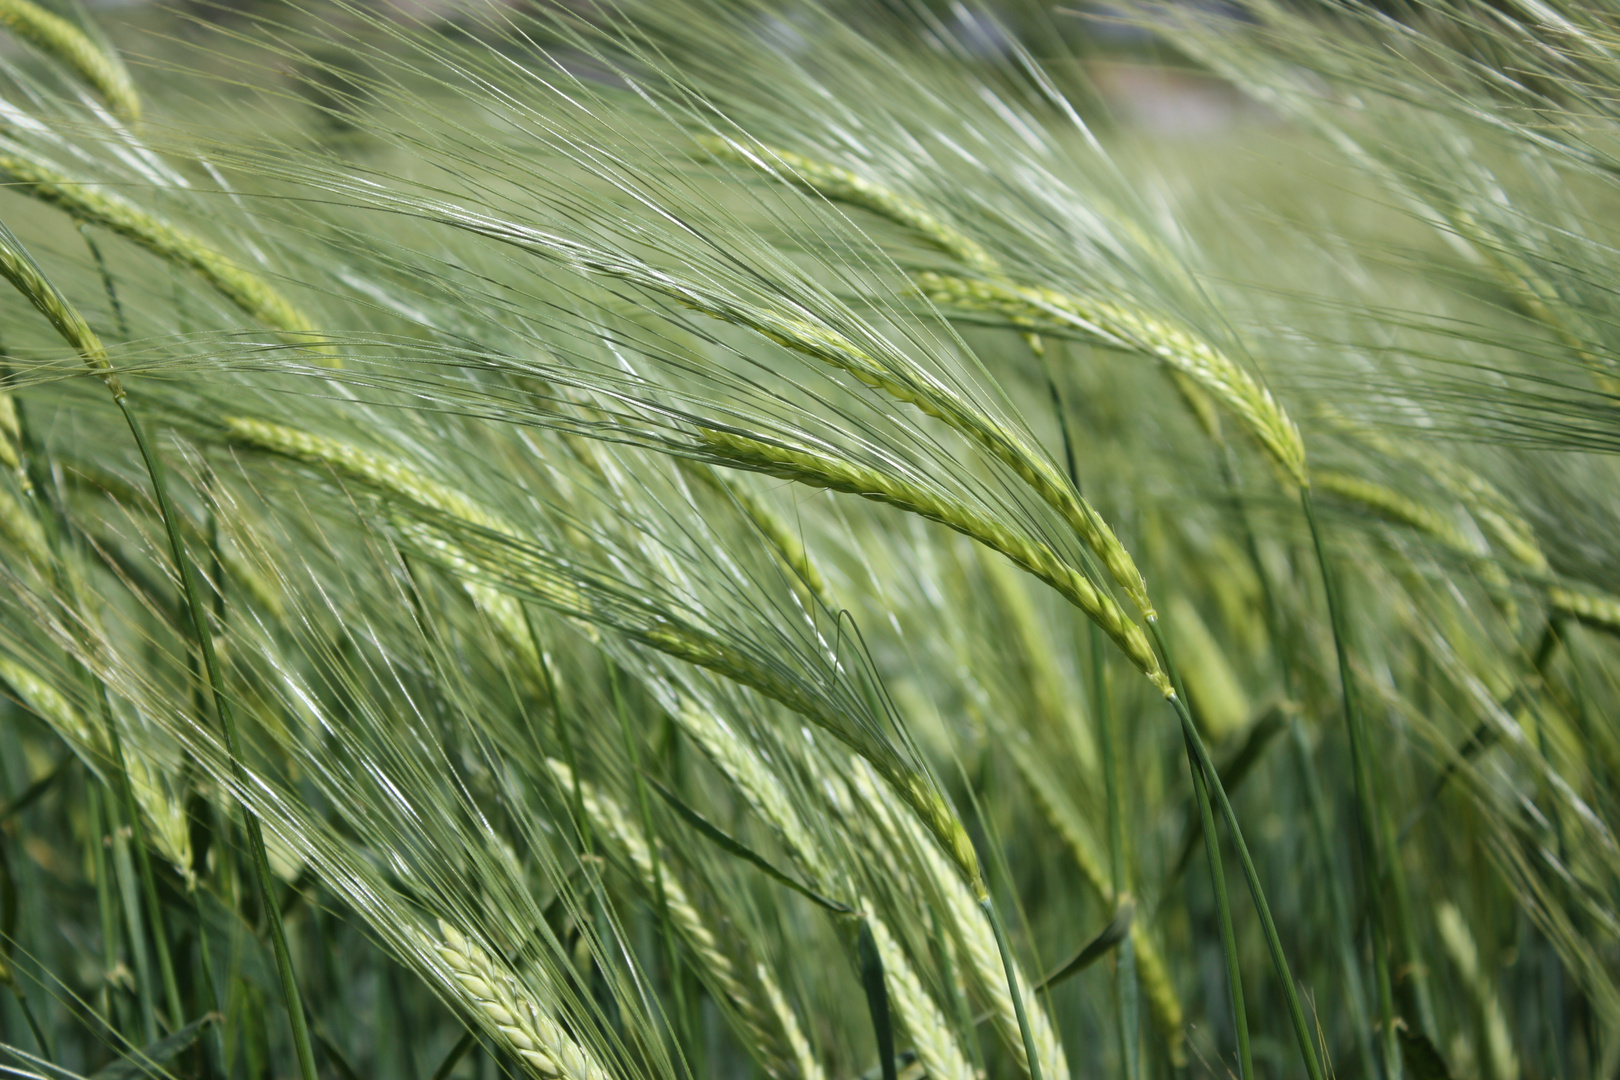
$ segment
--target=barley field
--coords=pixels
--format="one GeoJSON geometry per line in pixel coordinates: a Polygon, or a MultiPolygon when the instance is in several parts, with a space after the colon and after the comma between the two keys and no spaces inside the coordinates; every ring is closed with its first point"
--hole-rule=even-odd
{"type": "Polygon", "coordinates": [[[1221,6],[1142,0],[1104,9],[822,0],[477,0],[399,5],[346,0],[88,10],[71,0],[0,0],[0,1056],[0,1074],[31,1080],[1227,1080],[1610,1080],[1620,1062],[1620,16],[1597,0],[1236,0],[1221,6]]]}

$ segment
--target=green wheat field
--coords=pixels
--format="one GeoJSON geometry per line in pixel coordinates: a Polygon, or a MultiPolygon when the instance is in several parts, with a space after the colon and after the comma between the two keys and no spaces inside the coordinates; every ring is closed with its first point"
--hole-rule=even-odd
{"type": "Polygon", "coordinates": [[[71,0],[0,0],[0,1075],[31,1080],[1611,1080],[1620,1068],[1620,9],[1607,0],[1137,0],[1106,10],[823,0],[472,0],[405,7],[349,0],[87,11],[71,0]],[[1176,141],[1126,123],[1098,72],[1127,70],[1234,102],[1230,128],[1176,141]]]}

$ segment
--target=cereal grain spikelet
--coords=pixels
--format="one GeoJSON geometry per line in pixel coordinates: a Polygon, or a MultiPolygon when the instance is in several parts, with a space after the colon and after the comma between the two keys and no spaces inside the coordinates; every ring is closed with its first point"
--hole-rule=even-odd
{"type": "Polygon", "coordinates": [[[425,945],[444,962],[451,975],[454,989],[462,995],[489,1027],[507,1043],[540,1080],[610,1080],[610,1075],[587,1048],[574,1040],[511,974],[496,965],[483,948],[442,919],[438,922],[442,944],[423,935],[425,945]]]}
{"type": "Polygon", "coordinates": [[[829,200],[859,206],[918,233],[941,250],[976,271],[989,274],[998,268],[998,261],[978,243],[947,223],[920,203],[869,180],[852,171],[786,150],[756,144],[752,149],[725,138],[704,135],[695,141],[715,159],[746,165],[770,176],[820,195],[829,200]]]}
{"type": "Polygon", "coordinates": [[[1005,555],[1020,567],[1053,587],[1107,632],[1131,661],[1167,696],[1172,690],[1142,630],[1109,595],[1048,547],[962,504],[943,497],[930,490],[857,463],[799,448],[790,448],[718,430],[702,430],[703,448],[711,453],[716,463],[760,472],[807,485],[855,494],[940,522],[1005,555]]]}
{"type": "Polygon", "coordinates": [[[1240,420],[1293,482],[1303,487],[1307,482],[1304,445],[1298,429],[1271,394],[1242,367],[1208,343],[1152,314],[1114,302],[991,280],[976,280],[927,272],[916,276],[917,291],[935,304],[993,314],[1015,325],[1033,331],[1078,333],[1109,346],[1151,355],[1194,381],[1240,420]]]}
{"type": "Polygon", "coordinates": [[[100,226],[126,238],[166,261],[192,269],[246,314],[272,328],[296,335],[307,335],[313,328],[305,316],[262,278],[235,263],[196,236],[165,221],[121,197],[75,179],[43,163],[8,154],[0,156],[0,175],[10,182],[9,186],[62,210],[78,220],[100,226]]]}
{"type": "MultiPolygon", "coordinates": [[[[703,974],[718,998],[727,1003],[745,1028],[748,1045],[761,1056],[761,1063],[772,1077],[791,1077],[802,1060],[792,1045],[792,1032],[783,1031],[778,1012],[765,1012],[745,987],[733,961],[723,949],[679,878],[671,872],[666,868],[661,876],[664,902],[673,926],[700,963],[703,974]]],[[[644,833],[616,802],[585,780],[577,780],[567,765],[553,758],[546,761],[563,790],[577,790],[584,810],[597,829],[608,836],[627,855],[644,888],[652,893],[657,877],[653,852],[644,833]]],[[[800,1071],[801,1080],[812,1079],[800,1071]]]]}
{"type": "Polygon", "coordinates": [[[102,97],[117,116],[128,122],[139,121],[141,113],[140,101],[127,71],[119,61],[96,44],[78,27],[29,0],[0,0],[0,26],[71,68],[102,97]]]}

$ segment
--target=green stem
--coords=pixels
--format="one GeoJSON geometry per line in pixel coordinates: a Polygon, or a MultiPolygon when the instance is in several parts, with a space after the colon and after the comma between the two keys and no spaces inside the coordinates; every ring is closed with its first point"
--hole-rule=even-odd
{"type": "Polygon", "coordinates": [[[141,884],[153,946],[168,1006],[170,1031],[178,1031],[185,1024],[183,1004],[181,1000],[147,844],[145,829],[130,779],[120,731],[117,725],[103,683],[94,682],[104,727],[107,731],[114,764],[118,774],[118,786],[125,817],[129,821],[137,874],[141,884]]]}
{"type": "Polygon", "coordinates": [[[125,918],[125,928],[134,964],[143,1039],[145,1044],[155,1042],[158,1037],[154,1000],[156,996],[151,975],[151,961],[145,936],[141,928],[141,909],[129,847],[120,810],[115,800],[109,800],[106,806],[109,821],[114,870],[125,918]]]}
{"type": "MultiPolygon", "coordinates": [[[[639,750],[630,721],[622,687],[622,675],[614,665],[610,670],[611,689],[635,783],[639,815],[652,866],[659,930],[665,945],[669,981],[681,1027],[682,1038],[693,1055],[701,1049],[697,1038],[698,1026],[687,1006],[679,948],[669,911],[657,836],[653,829],[651,810],[639,761],[639,750]]],[[[694,1075],[691,1064],[682,1053],[681,1058],[690,1075],[694,1075]]]]}
{"type": "Polygon", "coordinates": [[[1324,876],[1345,983],[1352,1023],[1361,1057],[1365,1080],[1377,1080],[1377,1053],[1366,1008],[1366,996],[1361,967],[1356,955],[1354,930],[1348,901],[1334,860],[1326,801],[1302,723],[1297,716],[1291,722],[1291,740],[1294,746],[1296,765],[1304,784],[1313,838],[1323,865],[1324,876]]]}
{"type": "Polygon", "coordinates": [[[1204,843],[1216,901],[1227,977],[1230,1004],[1238,1046],[1240,1073],[1241,1080],[1252,1080],[1254,1073],[1251,1043],[1235,932],[1220,846],[1207,780],[1194,747],[1184,730],[1184,736],[1193,786],[1203,825],[1204,843]]]}
{"type": "MultiPolygon", "coordinates": [[[[1342,878],[1332,845],[1325,797],[1303,726],[1297,714],[1290,722],[1297,767],[1306,794],[1312,832],[1334,921],[1349,1007],[1364,1080],[1378,1080],[1377,1057],[1367,1013],[1365,988],[1355,946],[1355,934],[1342,878]]],[[[1219,460],[1224,485],[1232,500],[1244,540],[1246,552],[1264,596],[1263,615],[1270,640],[1279,644],[1286,640],[1280,604],[1260,554],[1259,543],[1240,497],[1235,456],[1229,444],[1221,441],[1219,460]]],[[[1298,700],[1292,663],[1286,650],[1278,653],[1285,691],[1290,700],[1298,700]]]]}
{"type": "Polygon", "coordinates": [[[116,990],[110,978],[118,963],[118,931],[106,851],[111,832],[102,809],[99,784],[92,773],[86,777],[86,799],[90,836],[91,855],[102,934],[103,969],[103,988],[108,1026],[118,1031],[121,1026],[115,1012],[116,990]]]}
{"type": "MultiPolygon", "coordinates": [[[[131,431],[153,483],[154,492],[180,578],[196,641],[203,656],[205,673],[211,689],[235,780],[246,789],[247,779],[234,717],[223,684],[211,633],[203,613],[195,572],[186,554],[177,519],[169,499],[160,459],[153,453],[143,426],[122,393],[114,397],[131,431]]],[[[241,806],[255,882],[266,917],[291,1028],[296,1055],[303,1080],[317,1080],[311,1039],[274,891],[260,819],[244,801],[241,806]]]]}
{"type": "Polygon", "coordinates": [[[1004,969],[1027,1059],[1030,1080],[1042,1080],[1043,1075],[1016,970],[1016,966],[1001,918],[997,909],[989,896],[984,896],[980,902],[991,923],[1004,969]]]}
{"type": "Polygon", "coordinates": [[[1324,588],[1341,686],[1341,700],[1351,753],[1353,781],[1360,818],[1364,856],[1369,868],[1365,905],[1372,931],[1386,1080],[1399,1080],[1402,1066],[1397,1039],[1392,981],[1389,970],[1387,930],[1377,892],[1386,878],[1380,840],[1382,832],[1374,805],[1374,794],[1365,733],[1355,694],[1355,685],[1348,654],[1345,625],[1337,584],[1328,561],[1310,487],[1301,488],[1301,499],[1324,588]]]}
{"type": "MultiPolygon", "coordinates": [[[[1119,752],[1107,681],[1106,646],[1103,631],[1088,619],[1092,672],[1092,709],[1099,735],[1105,786],[1107,842],[1112,901],[1117,908],[1127,889],[1124,812],[1119,781],[1119,752]]],[[[1115,970],[1116,1023],[1125,1080],[1140,1080],[1138,989],[1136,982],[1134,946],[1128,933],[1121,943],[1115,970]]]]}
{"type": "Polygon", "coordinates": [[[1284,992],[1295,1033],[1310,1080],[1324,1080],[1324,1074],[1317,1054],[1313,1035],[1282,947],[1279,935],[1256,868],[1243,836],[1235,813],[1218,775],[1217,770],[1196,730],[1185,704],[1178,695],[1169,699],[1180,720],[1184,736],[1195,753],[1228,828],[1233,846],[1237,853],[1258,914],[1275,969],[1284,992]]]}

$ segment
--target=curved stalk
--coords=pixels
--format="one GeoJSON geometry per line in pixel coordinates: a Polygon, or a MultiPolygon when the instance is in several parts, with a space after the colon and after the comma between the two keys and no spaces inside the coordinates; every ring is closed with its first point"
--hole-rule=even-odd
{"type": "Polygon", "coordinates": [[[1016,966],[1001,918],[991,898],[987,895],[980,899],[980,904],[991,923],[1006,975],[1009,990],[1028,1062],[1029,1080],[1043,1080],[1043,1073],[1016,972],[1016,966]]]}
{"type": "MultiPolygon", "coordinates": [[[[143,427],[124,394],[116,391],[114,398],[129,427],[151,479],[173,558],[181,576],[181,583],[196,640],[203,657],[205,671],[226,744],[235,780],[246,785],[246,776],[234,716],[224,691],[218,660],[202,607],[195,571],[187,555],[164,479],[161,462],[152,450],[143,427]]],[[[317,1080],[311,1039],[274,890],[260,819],[244,802],[242,811],[255,881],[264,910],[292,1030],[295,1051],[303,1080],[317,1080]]]]}
{"type": "Polygon", "coordinates": [[[1388,953],[1388,934],[1377,892],[1385,879],[1380,823],[1375,810],[1366,737],[1356,699],[1346,640],[1346,628],[1336,582],[1328,562],[1310,487],[1301,487],[1301,500],[1323,584],[1341,684],[1341,699],[1352,759],[1353,782],[1360,819],[1362,843],[1370,883],[1364,903],[1371,926],[1386,1078],[1396,1080],[1401,1076],[1401,1061],[1395,1023],[1396,1019],[1388,953]]]}
{"type": "MultiPolygon", "coordinates": [[[[1260,920],[1274,968],[1282,986],[1296,1038],[1310,1080],[1325,1080],[1310,1026],[1292,976],[1260,878],[1217,769],[1198,733],[1184,699],[1178,692],[1166,696],[1177,716],[1190,753],[1196,758],[1195,772],[1201,770],[1210,792],[1214,795],[1229,832],[1260,920]]],[[[1147,626],[1174,680],[1175,670],[1158,624],[1156,620],[1147,626]]],[[[1210,835],[1206,825],[1206,839],[1210,835]]]]}

